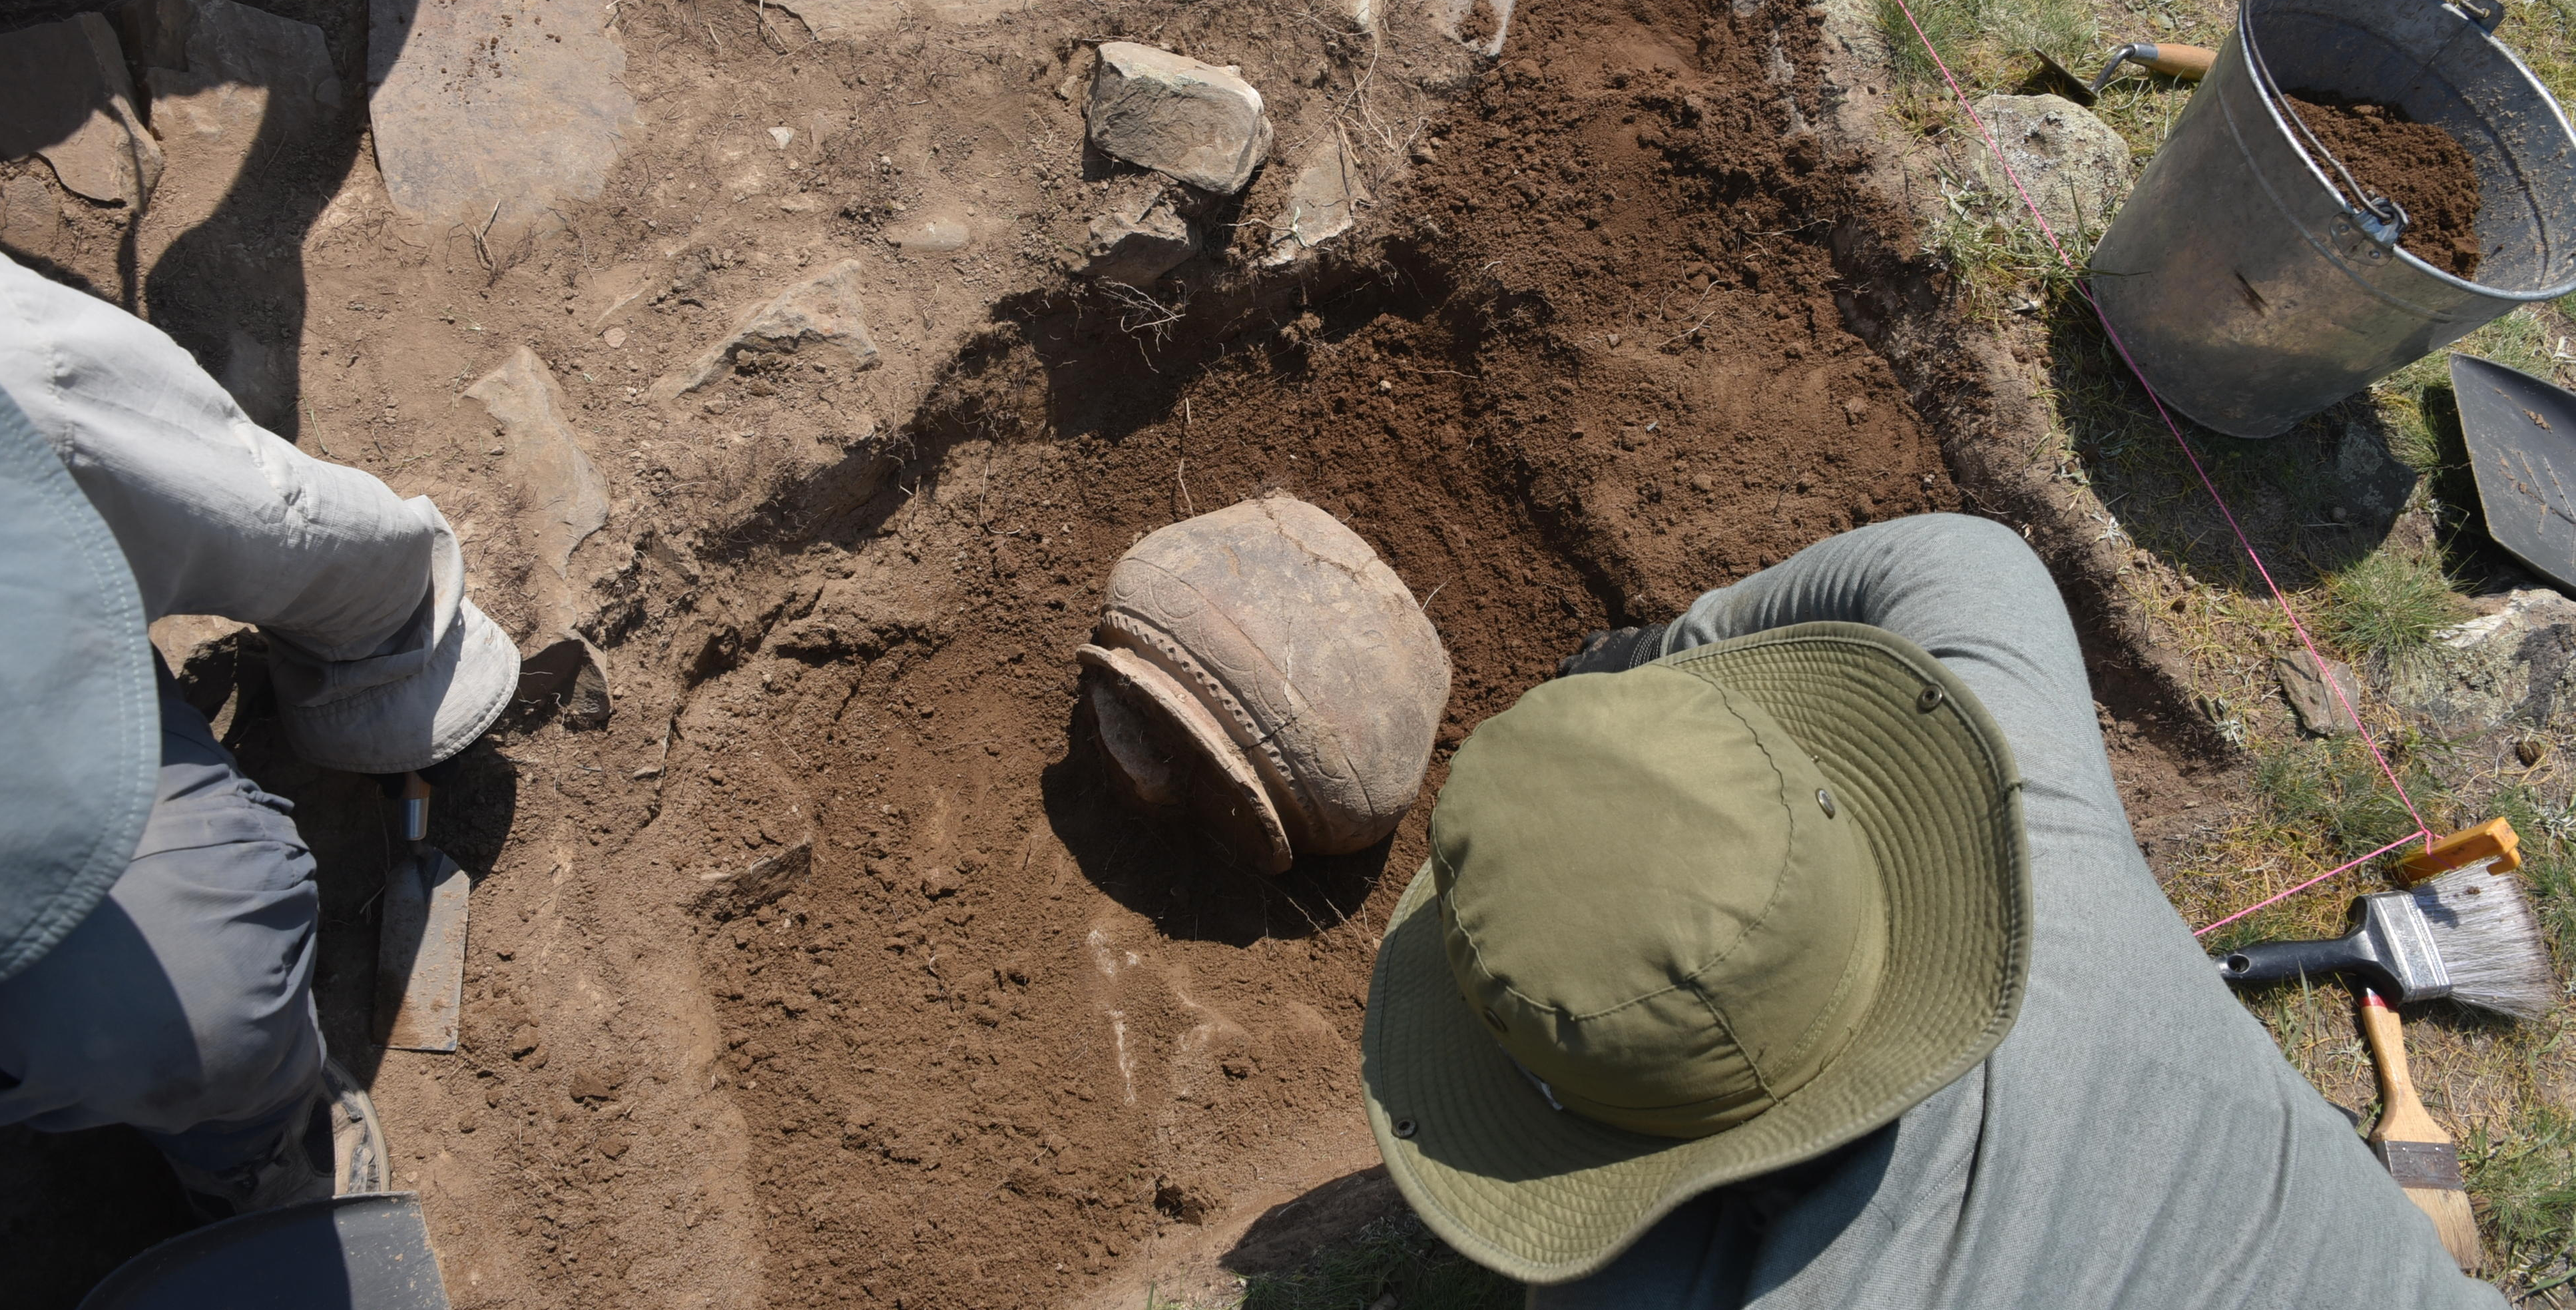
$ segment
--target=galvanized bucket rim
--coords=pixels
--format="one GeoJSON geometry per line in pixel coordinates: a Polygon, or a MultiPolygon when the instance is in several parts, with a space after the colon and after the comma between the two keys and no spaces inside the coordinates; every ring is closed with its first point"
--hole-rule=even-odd
{"type": "MultiPolygon", "coordinates": [[[[2252,28],[2254,3],[2240,3],[2235,35],[2248,51],[2248,73],[2253,73],[2259,101],[2319,186],[2340,200],[2345,198],[2287,119],[2279,98],[2287,93],[2271,83],[2267,65],[2262,62],[2252,28]]],[[[2391,252],[2404,263],[2451,286],[2499,300],[2530,302],[2557,299],[2576,291],[2576,274],[2559,284],[2528,291],[2513,290],[2460,278],[2431,264],[2400,245],[2391,252]]],[[[2511,47],[2500,41],[2455,4],[2433,0],[2479,29],[2478,35],[2501,53],[2545,106],[2561,134],[2576,141],[2576,127],[2572,127],[2561,105],[2511,47]]],[[[2344,212],[2357,221],[2360,215],[2347,201],[2344,212]]]]}

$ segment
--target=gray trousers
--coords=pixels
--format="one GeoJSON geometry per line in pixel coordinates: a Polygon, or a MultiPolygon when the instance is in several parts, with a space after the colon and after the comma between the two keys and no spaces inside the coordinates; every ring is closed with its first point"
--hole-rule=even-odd
{"type": "Polygon", "coordinates": [[[322,1049],[310,992],[319,899],[312,859],[289,816],[291,805],[251,783],[164,672],[161,681],[162,754],[156,799],[133,860],[104,901],[47,955],[0,985],[0,1122],[62,1132],[124,1122],[136,1126],[176,1160],[215,1173],[258,1157],[290,1126],[318,1087],[322,1049]]]}
{"type": "Polygon", "coordinates": [[[2028,996],[2015,1028],[1984,1064],[1873,1135],[1808,1167],[1720,1190],[1682,1207],[1599,1275],[1529,1293],[1537,1310],[1757,1307],[2139,1307],[2502,1307],[2497,1291],[2458,1273],[2425,1216],[2407,1201],[2347,1122],[2293,1068],[2225,986],[2142,860],[2114,785],[2074,631],[2050,577],[2017,535],[1993,522],[1940,514],[1875,525],[1835,537],[1741,583],[1704,594],[1667,633],[1666,652],[1807,620],[1851,620],[1893,630],[1927,649],[1974,690],[2003,729],[2023,775],[2037,918],[2028,996]]]}

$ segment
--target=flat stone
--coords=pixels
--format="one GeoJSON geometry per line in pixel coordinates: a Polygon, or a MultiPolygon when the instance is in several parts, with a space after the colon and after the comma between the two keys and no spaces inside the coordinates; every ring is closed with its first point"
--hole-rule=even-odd
{"type": "Polygon", "coordinates": [[[743,352],[812,354],[862,372],[879,364],[879,351],[863,323],[859,283],[860,267],[856,260],[844,260],[746,313],[731,332],[687,369],[656,384],[655,395],[664,401],[706,385],[729,372],[743,352]]]}
{"type": "Polygon", "coordinates": [[[475,382],[464,394],[481,402],[502,430],[505,470],[517,490],[516,527],[521,544],[552,576],[532,576],[540,593],[538,603],[556,629],[569,628],[576,617],[568,563],[580,543],[604,525],[609,514],[605,487],[565,416],[569,408],[559,384],[543,361],[523,345],[501,367],[475,382]]]}
{"type": "Polygon", "coordinates": [[[620,84],[627,60],[592,0],[444,0],[436,4],[371,0],[369,59],[370,109],[378,167],[396,211],[434,236],[459,231],[505,242],[555,220],[551,206],[597,197],[637,116],[635,100],[620,84]]]}
{"type": "Polygon", "coordinates": [[[1172,186],[1154,174],[1150,183],[1140,177],[1121,179],[1122,185],[1114,187],[1112,208],[1090,222],[1084,274],[1100,280],[1141,287],[1152,283],[1197,252],[1201,244],[1194,227],[1180,211],[1172,186]]]}
{"type": "Polygon", "coordinates": [[[221,169],[219,196],[249,157],[253,137],[268,131],[266,150],[309,139],[327,128],[342,106],[342,91],[320,28],[230,0],[136,0],[124,12],[153,112],[153,124],[175,166],[208,173],[221,169]]]}
{"type": "Polygon", "coordinates": [[[938,253],[964,249],[971,241],[971,230],[962,218],[952,214],[934,213],[911,217],[886,229],[885,234],[889,240],[907,253],[938,253]]]}
{"type": "Polygon", "coordinates": [[[2351,735],[2355,727],[2342,706],[2344,702],[2359,708],[2363,689],[2352,668],[2331,659],[2324,662],[2325,677],[2320,677],[2311,656],[2305,650],[2274,660],[2276,677],[2302,729],[2321,738],[2351,735]],[[2326,680],[2328,676],[2342,693],[2343,703],[2338,703],[2326,680]]]}
{"type": "Polygon", "coordinates": [[[2530,589],[2476,598],[2480,616],[2439,632],[2430,650],[2391,664],[2389,694],[2392,701],[2421,718],[2429,729],[2446,738],[2463,738],[2506,727],[2576,729],[2576,602],[2549,589],[2530,589]]]}
{"type": "Polygon", "coordinates": [[[1282,210],[1270,220],[1271,244],[1261,262],[1274,267],[1290,263],[1327,241],[1349,231],[1356,223],[1359,206],[1370,199],[1368,188],[1360,175],[1358,162],[1337,134],[1310,150],[1296,177],[1282,210]]]}
{"type": "Polygon", "coordinates": [[[955,26],[983,23],[1023,9],[1025,0],[767,0],[767,9],[788,11],[802,21],[817,40],[855,40],[891,31],[908,23],[932,23],[955,26]]]}
{"type": "Polygon", "coordinates": [[[1129,42],[1102,43],[1086,111],[1090,143],[1105,153],[1213,193],[1230,195],[1243,189],[1266,156],[1274,136],[1259,92],[1235,72],[1157,48],[1129,42]]]}
{"type": "Polygon", "coordinates": [[[64,188],[87,199],[141,208],[156,186],[164,162],[160,147],[134,110],[134,93],[119,40],[105,19],[93,13],[0,35],[0,159],[43,155],[64,188]]]}
{"type": "Polygon", "coordinates": [[[52,189],[37,175],[20,175],[0,184],[0,245],[22,254],[47,257],[53,251],[62,223],[60,203],[52,189]]]}
{"type": "MultiPolygon", "coordinates": [[[[2066,236],[2103,227],[2130,185],[2132,172],[2129,147],[2116,131],[2083,108],[2059,96],[1989,94],[1974,102],[1973,109],[2052,228],[2066,236]]],[[[1983,141],[1968,132],[1960,139],[1965,169],[1998,204],[2017,214],[2024,212],[2019,193],[1983,141]]]]}

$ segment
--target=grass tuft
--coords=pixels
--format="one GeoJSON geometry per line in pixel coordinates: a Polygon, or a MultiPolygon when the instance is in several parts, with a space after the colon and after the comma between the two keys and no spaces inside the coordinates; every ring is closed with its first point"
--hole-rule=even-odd
{"type": "Polygon", "coordinates": [[[2481,1125],[2468,1134],[2464,1174],[2467,1185],[2484,1210],[2480,1217],[2488,1242],[2511,1265],[2537,1270],[2562,1259],[2576,1244],[2576,1115],[2545,1103],[2531,1105],[2500,1134],[2491,1134],[2481,1125]]]}
{"type": "Polygon", "coordinates": [[[2382,548],[2328,578],[2316,618],[2322,633],[2349,655],[2377,653],[2399,660],[2429,647],[2437,630],[2468,618],[2467,609],[2437,560],[2423,553],[2382,548]]]}

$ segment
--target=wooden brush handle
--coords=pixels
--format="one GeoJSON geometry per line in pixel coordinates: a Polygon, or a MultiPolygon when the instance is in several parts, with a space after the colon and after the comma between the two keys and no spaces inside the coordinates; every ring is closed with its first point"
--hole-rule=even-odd
{"type": "Polygon", "coordinates": [[[2375,991],[2365,988],[2361,990],[2360,1024],[2376,1061],[2383,1092],[2383,1112],[2370,1140],[2427,1143],[2448,1143],[2453,1139],[2424,1109],[2412,1082],[2404,1046],[2402,1023],[2396,1012],[2375,991]]]}

